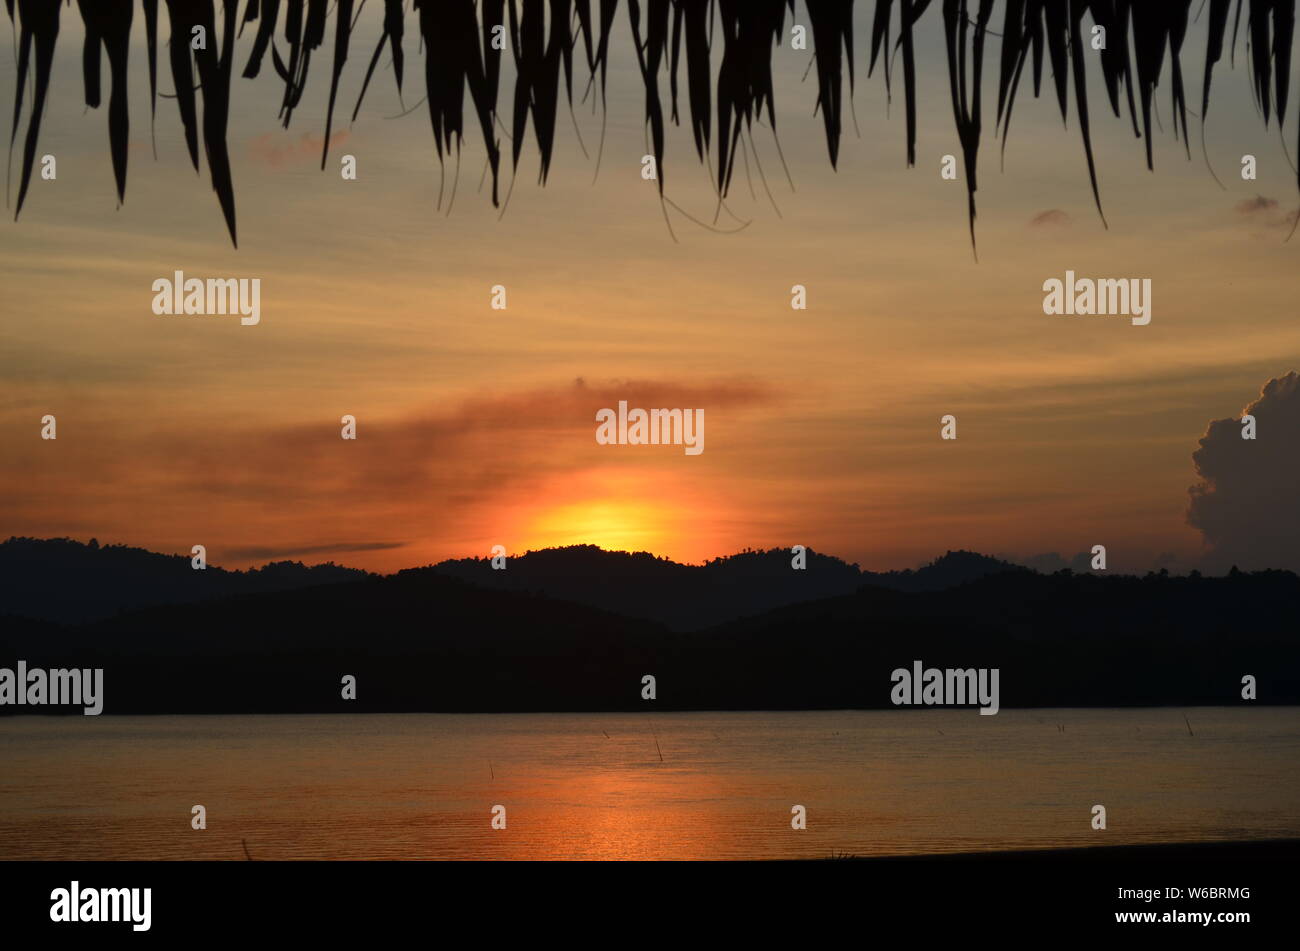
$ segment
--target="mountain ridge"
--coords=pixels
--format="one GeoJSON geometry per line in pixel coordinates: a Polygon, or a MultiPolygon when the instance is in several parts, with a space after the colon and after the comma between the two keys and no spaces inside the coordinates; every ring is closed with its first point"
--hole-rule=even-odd
{"type": "MultiPolygon", "coordinates": [[[[646,552],[609,551],[590,544],[533,550],[507,557],[505,570],[493,570],[491,558],[459,558],[394,572],[391,576],[427,570],[498,590],[533,592],[663,624],[674,630],[698,630],[785,605],[849,593],[866,584],[912,591],[940,590],[996,573],[1031,570],[987,555],[953,550],[916,569],[872,573],[836,557],[807,549],[804,570],[791,569],[792,554],[786,549],[745,550],[692,566],[646,552]]],[[[231,571],[212,564],[202,571],[192,570],[189,556],[164,554],[123,544],[100,546],[96,540],[12,538],[0,543],[0,613],[73,624],[97,620],[158,605],[192,603],[224,597],[365,580],[384,576],[328,562],[309,566],[297,561],[274,561],[255,569],[231,571]]]]}
{"type": "MultiPolygon", "coordinates": [[[[1003,707],[1241,704],[1243,676],[1257,678],[1259,704],[1300,704],[1300,578],[1288,571],[1234,572],[1222,577],[1136,576],[1000,571],[934,591],[863,583],[850,592],[787,604],[691,632],[537,592],[487,587],[426,567],[398,573],[276,591],[252,591],[194,603],[162,604],[78,624],[0,617],[0,666],[104,668],[108,713],[547,712],[611,710],[891,709],[890,671],[922,661],[926,666],[1000,669],[1003,707]],[[357,699],[343,699],[339,687],[346,674],[357,678],[357,699]],[[653,702],[643,698],[647,675],[656,678],[653,702]]],[[[954,576],[984,564],[960,555],[938,564],[954,576]]],[[[3,714],[34,711],[5,705],[3,714]]]]}

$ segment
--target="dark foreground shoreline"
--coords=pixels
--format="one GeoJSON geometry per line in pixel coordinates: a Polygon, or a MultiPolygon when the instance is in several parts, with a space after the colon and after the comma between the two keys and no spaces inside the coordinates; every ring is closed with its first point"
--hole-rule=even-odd
{"type": "Polygon", "coordinates": [[[427,926],[431,913],[484,924],[491,936],[536,940],[537,933],[572,928],[576,894],[584,901],[583,930],[608,934],[650,921],[657,930],[725,941],[743,927],[792,945],[812,928],[827,934],[859,934],[876,929],[913,929],[930,938],[951,934],[961,937],[1120,935],[1129,931],[1134,942],[1162,934],[1181,944],[1189,939],[1258,943],[1267,936],[1294,935],[1294,873],[1300,838],[872,857],[854,861],[551,862],[447,861],[0,861],[0,872],[12,886],[0,892],[0,920],[9,934],[57,938],[140,937],[129,922],[68,924],[51,920],[52,901],[64,890],[134,889],[150,895],[148,931],[166,940],[197,936],[293,938],[296,945],[318,935],[337,947],[342,934],[371,939],[396,925],[427,926]],[[509,896],[508,915],[493,904],[501,895],[509,896]]]}
{"type": "Polygon", "coordinates": [[[940,855],[886,856],[857,861],[621,862],[246,861],[0,862],[11,887],[0,893],[0,919],[8,933],[46,937],[135,935],[129,923],[52,923],[50,910],[58,889],[150,889],[150,933],[162,936],[292,937],[296,945],[317,934],[337,946],[343,933],[371,938],[396,925],[429,925],[431,914],[483,925],[494,940],[516,927],[522,940],[574,927],[575,894],[583,901],[582,930],[606,934],[650,922],[656,929],[724,941],[742,927],[791,944],[814,929],[827,935],[910,929],[930,938],[953,933],[961,938],[1133,933],[1134,941],[1163,935],[1180,944],[1198,934],[1218,945],[1294,934],[1294,860],[1300,853],[1300,839],[1088,847],[940,855]],[[501,894],[509,897],[508,915],[493,904],[501,894]]]}
{"type": "Polygon", "coordinates": [[[1300,858],[1300,838],[1283,839],[1108,845],[1042,849],[998,850],[966,852],[870,856],[836,856],[832,858],[880,864],[977,863],[996,861],[1039,863],[1107,863],[1125,861],[1170,863],[1185,860],[1199,862],[1215,861],[1230,862],[1297,862],[1300,858]]]}

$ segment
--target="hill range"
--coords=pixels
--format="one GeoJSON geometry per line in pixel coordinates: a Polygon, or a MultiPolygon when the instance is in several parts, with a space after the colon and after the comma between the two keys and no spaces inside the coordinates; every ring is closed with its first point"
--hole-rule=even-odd
{"type": "Polygon", "coordinates": [[[59,539],[0,542],[0,666],[104,668],[105,713],[186,713],[890,708],[890,671],[921,659],[926,666],[1000,669],[1003,707],[1238,704],[1244,674],[1258,679],[1258,704],[1300,703],[1300,578],[1289,572],[1231,573],[1225,577],[1041,573],[971,552],[951,552],[918,570],[876,573],[809,551],[806,570],[792,570],[788,551],[746,552],[698,565],[586,546],[531,552],[494,571],[487,559],[450,561],[382,576],[333,565],[270,564],[254,571],[193,570],[187,557],[59,539]],[[344,674],[357,677],[357,699],[343,700],[339,684],[344,674]],[[656,700],[642,700],[642,677],[655,676],[656,700]]]}

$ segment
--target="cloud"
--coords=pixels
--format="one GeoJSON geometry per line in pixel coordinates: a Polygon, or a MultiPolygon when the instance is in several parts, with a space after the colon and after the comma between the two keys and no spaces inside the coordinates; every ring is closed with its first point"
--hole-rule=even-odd
{"type": "Polygon", "coordinates": [[[226,557],[241,561],[272,561],[286,559],[292,556],[305,556],[326,554],[349,553],[390,550],[405,547],[406,542],[340,542],[329,544],[306,544],[299,546],[257,546],[242,548],[226,549],[224,553],[226,557]]]}
{"type": "Polygon", "coordinates": [[[1048,552],[1029,556],[1001,553],[994,556],[1002,560],[1021,565],[1046,574],[1054,573],[1068,566],[1066,562],[1058,552],[1048,552]]]}
{"type": "MultiPolygon", "coordinates": [[[[248,152],[251,158],[274,168],[312,163],[319,163],[324,142],[324,137],[307,131],[295,139],[269,133],[257,137],[249,143],[248,152]]],[[[347,141],[350,135],[347,129],[332,133],[330,140],[331,150],[347,141]]]]}
{"type": "MultiPolygon", "coordinates": [[[[627,399],[629,406],[719,409],[741,408],[767,401],[771,395],[766,386],[750,381],[726,381],[691,384],[662,381],[613,381],[592,386],[580,378],[567,386],[473,396],[452,407],[398,419],[358,419],[358,440],[364,440],[365,453],[350,452],[350,444],[337,438],[337,425],[300,425],[269,430],[252,439],[235,431],[225,434],[239,463],[239,478],[222,484],[256,485],[259,491],[278,494],[283,491],[285,470],[315,474],[308,486],[293,485],[295,496],[318,491],[328,497],[341,490],[350,493],[417,493],[438,485],[459,484],[458,499],[496,494],[506,481],[525,480],[544,472],[586,468],[599,448],[595,441],[596,411],[627,399]]],[[[192,476],[209,472],[214,460],[208,455],[194,458],[192,476]]]]}
{"type": "Polygon", "coordinates": [[[1289,211],[1283,211],[1278,200],[1262,195],[1258,195],[1253,198],[1243,200],[1234,205],[1234,211],[1238,217],[1255,226],[1270,229],[1283,229],[1289,231],[1293,228],[1300,213],[1300,208],[1289,211]]]}
{"type": "Polygon", "coordinates": [[[1090,551],[1084,551],[1076,554],[1068,560],[1057,552],[1047,552],[1028,556],[1012,555],[997,555],[1000,559],[1024,566],[1044,574],[1050,574],[1068,568],[1077,573],[1090,572],[1093,556],[1090,551]]]}
{"type": "MultiPolygon", "coordinates": [[[[438,557],[462,552],[492,527],[549,503],[555,486],[578,486],[583,473],[620,467],[641,473],[649,485],[663,487],[687,473],[697,479],[701,466],[678,447],[647,446],[643,453],[613,450],[595,442],[596,412],[625,398],[632,407],[704,408],[708,419],[707,439],[731,439],[752,413],[777,397],[761,382],[722,379],[687,382],[656,380],[589,382],[472,394],[459,401],[385,417],[356,411],[357,440],[340,439],[341,419],[333,411],[312,422],[258,424],[247,418],[197,423],[143,415],[127,426],[103,426],[113,438],[98,438],[100,429],[82,419],[78,437],[51,443],[14,436],[18,420],[0,420],[0,441],[23,447],[11,461],[12,486],[0,500],[0,521],[20,533],[98,535],[172,551],[202,540],[215,564],[348,552],[371,564],[395,562],[386,552],[415,557],[431,548],[438,557]],[[63,451],[56,464],[50,461],[52,445],[63,451]]],[[[715,456],[706,449],[703,464],[712,466],[715,456]]]]}
{"type": "Polygon", "coordinates": [[[1277,209],[1279,205],[1278,200],[1258,194],[1255,198],[1243,200],[1234,206],[1237,213],[1244,215],[1253,215],[1277,209]]]}
{"type": "Polygon", "coordinates": [[[1061,209],[1049,209],[1039,213],[1029,220],[1028,227],[1065,227],[1072,223],[1072,217],[1061,209]]]}
{"type": "Polygon", "coordinates": [[[1212,420],[1192,457],[1201,482],[1189,488],[1188,524],[1200,531],[1208,547],[1207,568],[1221,571],[1234,563],[1243,569],[1283,568],[1300,571],[1300,442],[1300,375],[1293,371],[1264,385],[1259,397],[1242,411],[1256,419],[1257,433],[1255,440],[1243,439],[1240,417],[1212,420]]]}

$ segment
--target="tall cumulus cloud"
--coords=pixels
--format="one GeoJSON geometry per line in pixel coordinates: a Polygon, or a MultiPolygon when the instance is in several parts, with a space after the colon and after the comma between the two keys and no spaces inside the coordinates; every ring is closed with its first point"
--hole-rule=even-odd
{"type": "Polygon", "coordinates": [[[1206,563],[1211,570],[1221,570],[1235,564],[1243,570],[1277,568],[1300,571],[1300,376],[1294,371],[1266,383],[1259,397],[1242,411],[1256,419],[1256,439],[1243,439],[1241,417],[1211,421],[1192,459],[1201,481],[1189,489],[1188,523],[1201,532],[1208,547],[1206,563]]]}

